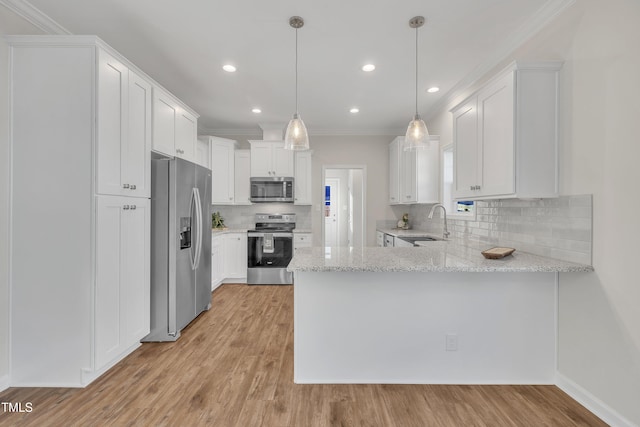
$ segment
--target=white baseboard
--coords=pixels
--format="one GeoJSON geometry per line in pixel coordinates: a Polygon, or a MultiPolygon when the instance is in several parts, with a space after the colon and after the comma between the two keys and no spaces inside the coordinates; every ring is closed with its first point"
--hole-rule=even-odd
{"type": "Polygon", "coordinates": [[[568,378],[557,372],[556,386],[582,405],[609,425],[616,427],[637,427],[637,425],[628,420],[613,409],[583,388],[568,378]]]}
{"type": "Polygon", "coordinates": [[[9,376],[7,375],[0,377],[0,392],[1,392],[9,388],[10,384],[9,376]]]}

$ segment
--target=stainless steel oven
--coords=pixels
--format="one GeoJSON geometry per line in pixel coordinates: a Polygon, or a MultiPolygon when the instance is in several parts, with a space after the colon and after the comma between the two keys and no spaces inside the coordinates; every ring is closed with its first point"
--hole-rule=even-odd
{"type": "Polygon", "coordinates": [[[247,280],[248,284],[293,284],[293,274],[285,271],[293,255],[293,230],[295,226],[295,214],[256,214],[256,229],[248,231],[248,263],[247,280]]]}

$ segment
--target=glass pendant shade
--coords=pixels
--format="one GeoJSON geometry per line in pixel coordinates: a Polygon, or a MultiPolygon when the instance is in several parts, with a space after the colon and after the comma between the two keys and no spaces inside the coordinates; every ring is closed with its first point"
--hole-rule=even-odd
{"type": "Polygon", "coordinates": [[[429,142],[429,134],[425,123],[417,113],[411,122],[409,123],[405,137],[404,148],[405,150],[409,150],[418,148],[422,148],[427,146],[429,142]]]}
{"type": "Polygon", "coordinates": [[[290,150],[309,150],[309,140],[307,130],[305,124],[297,112],[288,124],[285,135],[284,148],[290,150]]]}

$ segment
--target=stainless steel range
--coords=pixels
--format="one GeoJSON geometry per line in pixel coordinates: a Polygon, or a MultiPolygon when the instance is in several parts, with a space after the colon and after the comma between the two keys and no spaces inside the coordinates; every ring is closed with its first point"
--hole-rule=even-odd
{"type": "Polygon", "coordinates": [[[255,230],[248,230],[248,265],[247,280],[248,284],[293,284],[293,274],[285,271],[293,255],[293,228],[295,230],[296,214],[255,214],[255,230]]]}

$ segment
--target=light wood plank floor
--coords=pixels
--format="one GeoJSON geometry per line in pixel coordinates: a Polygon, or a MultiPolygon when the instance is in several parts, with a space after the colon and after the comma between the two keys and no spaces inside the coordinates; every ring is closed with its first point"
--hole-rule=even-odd
{"type": "Polygon", "coordinates": [[[203,314],[184,330],[181,338],[176,343],[150,343],[143,346],[85,389],[12,388],[0,394],[0,402],[32,402],[33,412],[20,414],[0,412],[0,425],[67,426],[141,425],[146,426],[296,426],[555,426],[601,426],[606,425],[555,386],[451,386],[415,385],[293,385],[293,288],[289,286],[265,286],[223,285],[214,292],[211,311],[203,314]]]}

